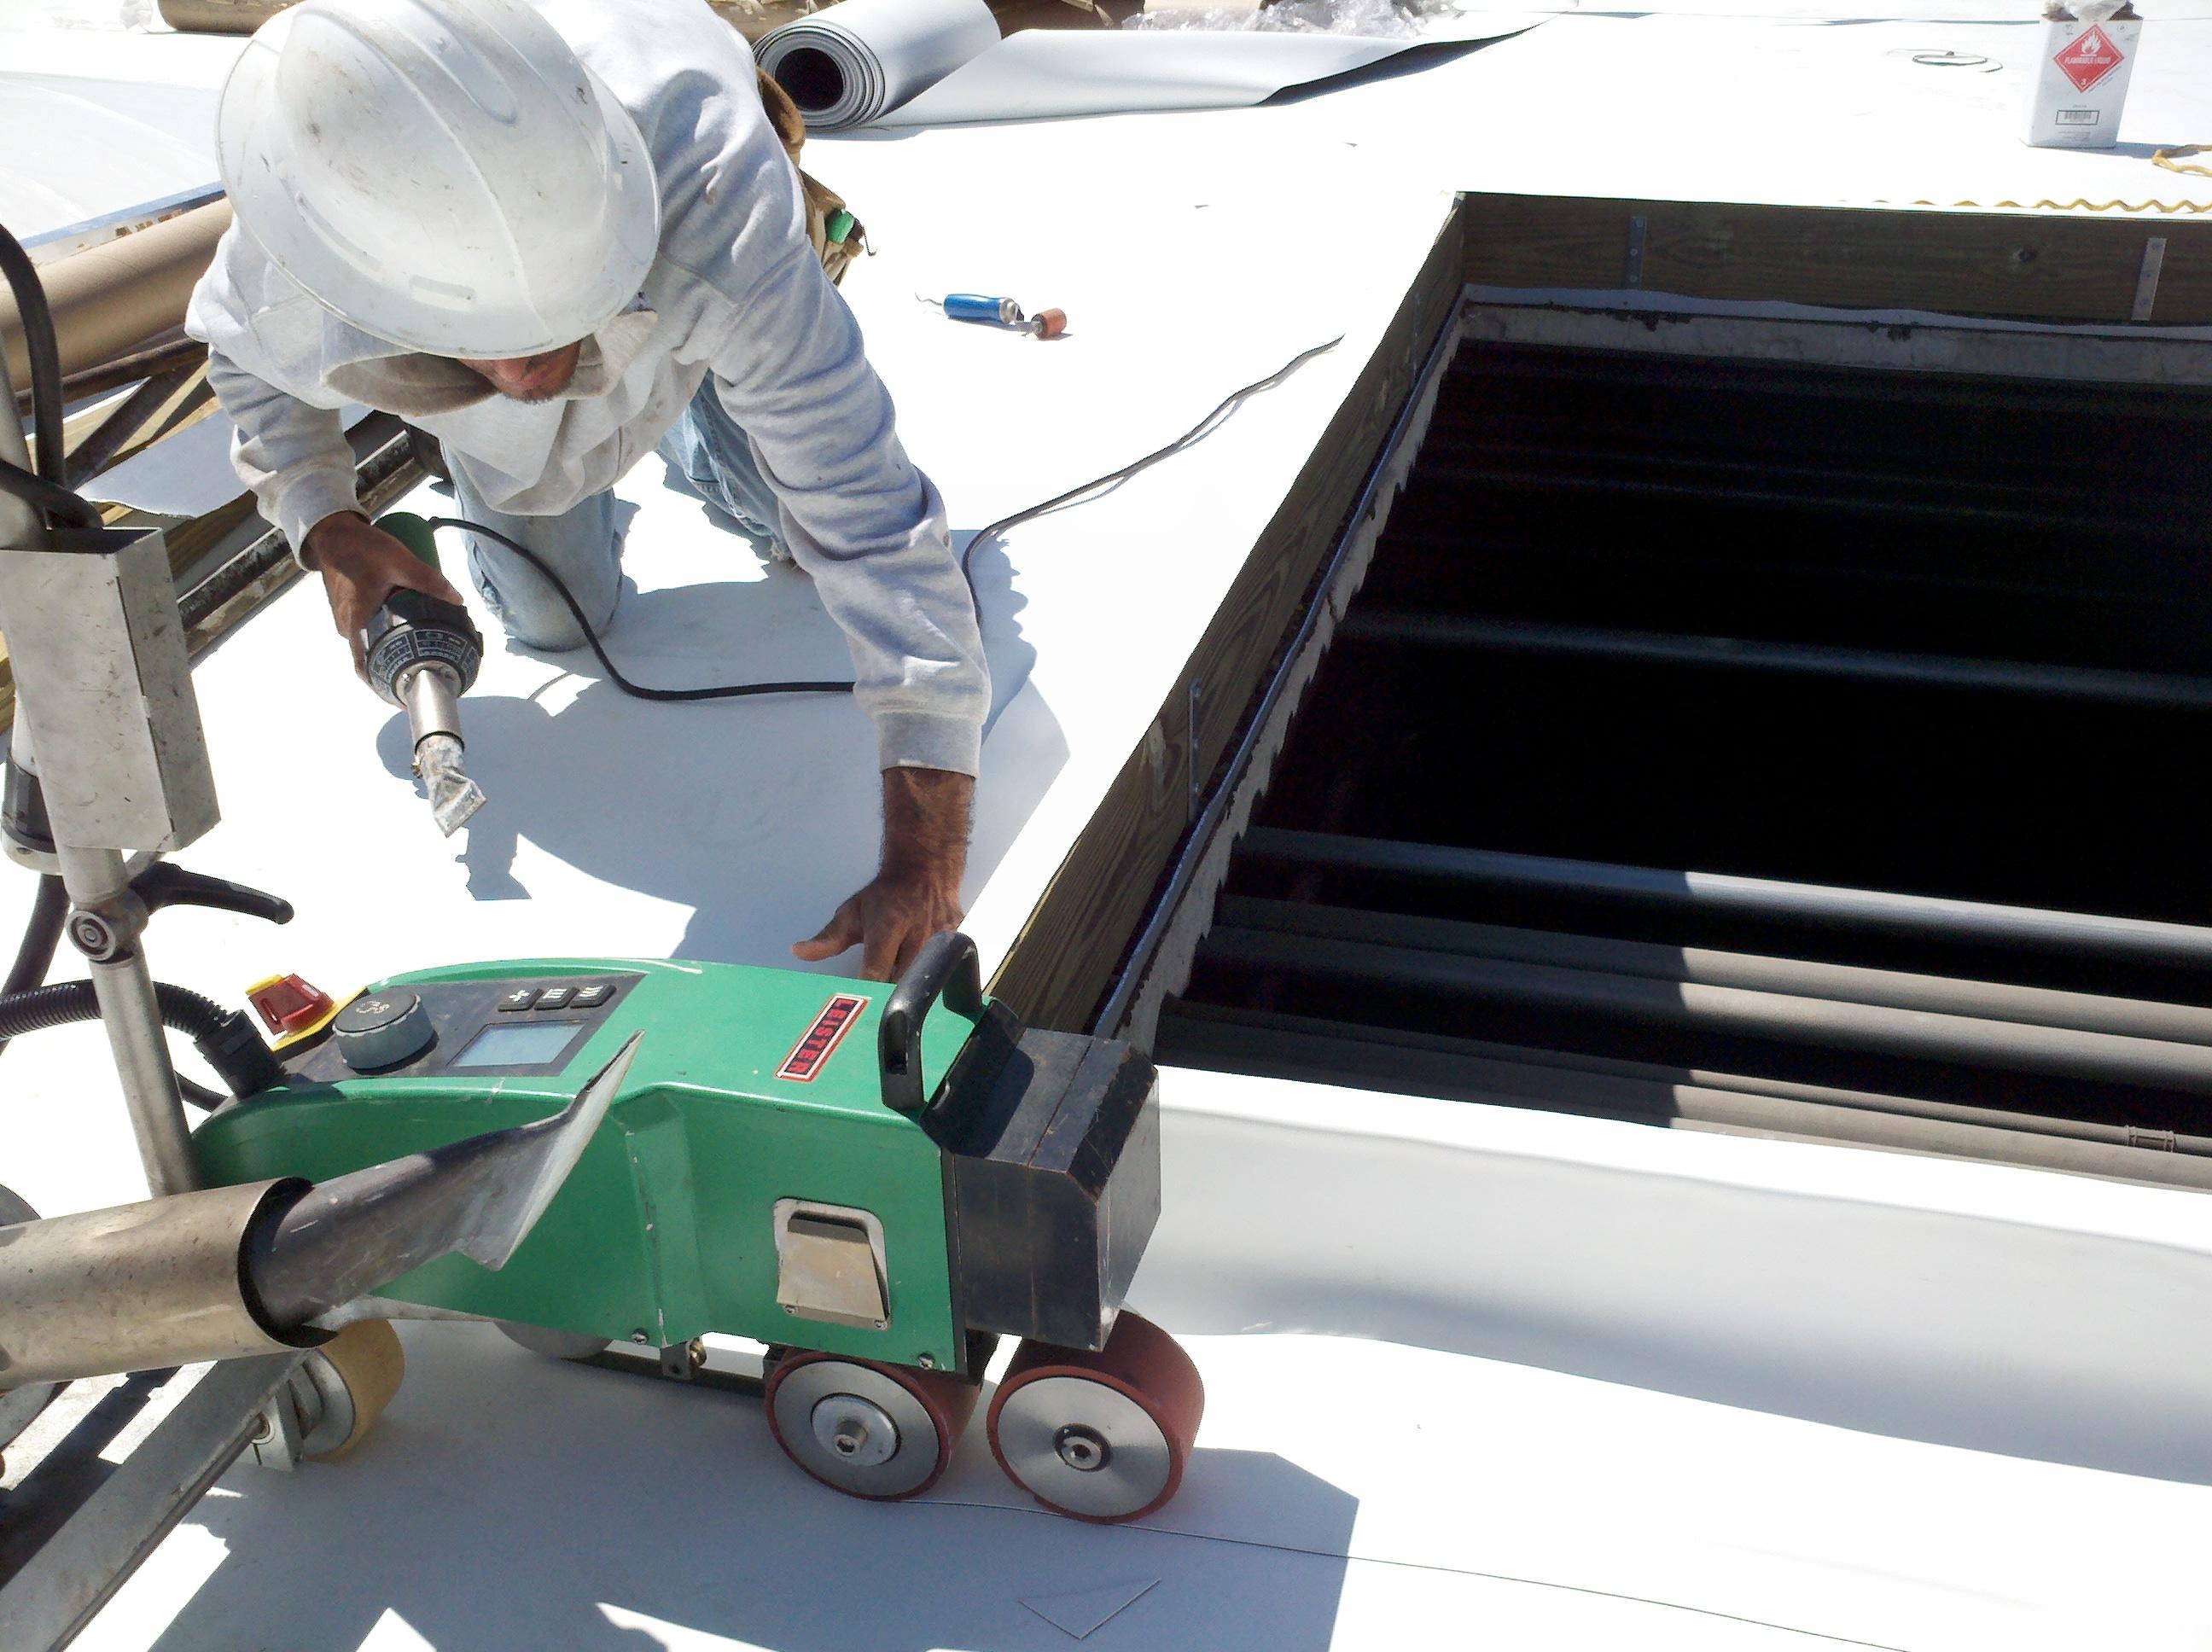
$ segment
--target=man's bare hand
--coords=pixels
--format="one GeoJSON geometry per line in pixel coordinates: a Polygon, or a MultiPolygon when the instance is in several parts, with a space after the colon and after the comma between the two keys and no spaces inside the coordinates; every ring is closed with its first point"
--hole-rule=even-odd
{"type": "Polygon", "coordinates": [[[813,938],[793,944],[793,956],[807,962],[823,962],[859,944],[863,951],[858,975],[868,980],[894,981],[931,935],[957,926],[964,915],[960,899],[974,783],[971,777],[946,771],[906,768],[884,773],[884,835],[881,868],[874,879],[840,906],[827,925],[813,938]]]}
{"type": "Polygon", "coordinates": [[[347,641],[357,674],[365,675],[366,659],[360,636],[365,623],[394,588],[413,589],[457,604],[464,601],[459,592],[434,568],[420,560],[403,543],[377,529],[355,512],[341,512],[323,519],[311,529],[301,546],[303,560],[322,574],[336,627],[347,641]]]}

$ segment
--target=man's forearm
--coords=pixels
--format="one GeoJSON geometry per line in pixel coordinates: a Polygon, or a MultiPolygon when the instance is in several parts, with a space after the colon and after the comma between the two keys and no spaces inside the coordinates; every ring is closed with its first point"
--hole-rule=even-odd
{"type": "Polygon", "coordinates": [[[884,825],[881,874],[890,878],[944,880],[957,887],[964,869],[971,820],[974,780],[969,775],[940,769],[901,767],[883,771],[884,825]]]}
{"type": "Polygon", "coordinates": [[[864,949],[859,974],[874,980],[894,980],[933,933],[957,926],[963,918],[958,893],[965,864],[974,779],[950,770],[895,767],[883,772],[884,832],[882,862],[876,878],[842,905],[817,935],[793,944],[793,955],[808,962],[822,962],[858,945],[864,949]]]}

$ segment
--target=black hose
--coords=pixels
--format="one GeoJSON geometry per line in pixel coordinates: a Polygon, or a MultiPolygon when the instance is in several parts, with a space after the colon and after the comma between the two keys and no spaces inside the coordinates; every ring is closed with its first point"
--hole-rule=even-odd
{"type": "Polygon", "coordinates": [[[67,488],[22,468],[4,459],[0,459],[0,489],[11,493],[52,518],[58,517],[76,526],[98,529],[105,524],[95,507],[67,488]]]}
{"type": "MultiPolygon", "coordinates": [[[[32,909],[15,959],[0,990],[0,1004],[44,983],[59,944],[70,903],[62,879],[53,873],[40,877],[32,909]]],[[[5,1050],[9,1039],[0,1036],[0,1050],[5,1050]]]]}
{"type": "MultiPolygon", "coordinates": [[[[283,1081],[285,1075],[249,1018],[241,1011],[229,1011],[200,993],[165,982],[155,982],[155,993],[161,1022],[191,1036],[200,1053],[234,1095],[247,1095],[283,1081]]],[[[92,981],[80,981],[40,987],[0,997],[0,1037],[10,1038],[37,1030],[99,1018],[100,1013],[92,981]]]]}
{"type": "Polygon", "coordinates": [[[22,330],[30,375],[37,472],[46,480],[60,485],[67,475],[63,439],[62,371],[57,338],[42,283],[30,257],[13,234],[0,225],[0,266],[15,299],[22,330]]]}
{"type": "Polygon", "coordinates": [[[0,989],[0,1003],[44,983],[59,942],[70,903],[62,878],[53,873],[40,877],[30,915],[15,960],[0,989]]]}

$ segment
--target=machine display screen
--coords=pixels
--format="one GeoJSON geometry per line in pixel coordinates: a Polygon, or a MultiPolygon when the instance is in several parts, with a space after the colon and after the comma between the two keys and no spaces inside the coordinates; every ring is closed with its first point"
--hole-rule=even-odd
{"type": "Polygon", "coordinates": [[[477,1069],[541,1065],[556,1060],[581,1023],[574,1021],[495,1023],[483,1028],[462,1050],[446,1063],[447,1070],[477,1069]]]}

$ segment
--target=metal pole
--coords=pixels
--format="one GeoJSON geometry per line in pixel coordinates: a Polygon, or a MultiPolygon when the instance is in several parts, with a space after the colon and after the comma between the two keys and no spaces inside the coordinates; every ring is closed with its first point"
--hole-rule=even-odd
{"type": "Polygon", "coordinates": [[[113,914],[135,908],[124,854],[113,849],[84,849],[57,845],[61,874],[73,905],[69,932],[81,938],[88,919],[120,934],[120,948],[109,957],[88,956],[90,974],[150,1189],[156,1195],[196,1190],[202,1183],[149,969],[131,926],[115,926],[113,914]]]}
{"type": "MultiPolygon", "coordinates": [[[[1678,501],[1699,507],[1723,503],[1796,510],[1817,509],[1825,515],[1917,519],[1957,525],[2073,531],[2116,540],[2123,526],[2106,519],[2016,506],[1956,502],[1939,506],[1905,494],[1845,493],[1809,486],[1802,489],[1728,481],[1699,465],[1709,474],[1685,478],[1677,466],[1671,477],[1627,474],[1618,465],[1597,472],[1542,470],[1502,457],[1498,462],[1440,462],[1424,466],[1424,480],[1432,485],[1540,487],[1552,495],[1578,494],[1643,501],[1678,501]]],[[[2123,525],[2128,541],[2194,544],[2202,531],[2185,513],[2174,513],[2171,519],[2142,517],[2123,525]]]]}
{"type": "Polygon", "coordinates": [[[1606,1014],[1646,1024],[1694,1027],[1839,1048],[2212,1096],[2212,1049],[2201,1046],[1601,973],[1231,928],[1217,928],[1207,939],[1205,957],[1212,963],[1490,1002],[1606,1014]]]}
{"type": "Polygon", "coordinates": [[[1540,656],[1619,659],[1861,681],[2047,695],[2092,701],[2197,710],[2212,709],[2212,678],[1851,648],[1812,644],[1613,629],[1518,620],[1355,609],[1345,620],[1339,635],[1346,641],[1478,649],[1540,656]]]}
{"type": "Polygon", "coordinates": [[[1814,961],[1472,923],[1452,920],[1230,896],[1220,903],[1217,922],[1235,927],[1381,944],[1425,951],[1960,1016],[2212,1046],[2212,1008],[1814,961]]]}
{"type": "Polygon", "coordinates": [[[2095,955],[2170,966],[2212,969],[2212,929],[2190,925],[1797,883],[1693,871],[1681,872],[1277,829],[1256,829],[1240,845],[1245,859],[1328,872],[1372,873],[1639,902],[1694,911],[1831,923],[1903,935],[1986,945],[2029,945],[2070,955],[2095,955]]]}

